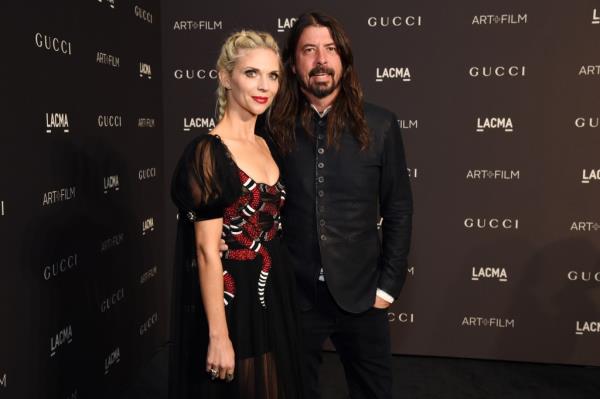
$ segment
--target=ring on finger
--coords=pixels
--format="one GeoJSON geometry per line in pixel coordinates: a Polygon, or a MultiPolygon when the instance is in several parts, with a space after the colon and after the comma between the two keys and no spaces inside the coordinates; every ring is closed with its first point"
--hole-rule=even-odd
{"type": "Polygon", "coordinates": [[[211,380],[212,380],[216,379],[218,376],[218,370],[214,369],[215,368],[210,368],[209,371],[208,370],[211,380]]]}

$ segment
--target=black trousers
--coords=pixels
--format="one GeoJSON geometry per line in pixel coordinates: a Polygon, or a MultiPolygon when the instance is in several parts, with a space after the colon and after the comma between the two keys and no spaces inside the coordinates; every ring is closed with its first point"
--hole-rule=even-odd
{"type": "Polygon", "coordinates": [[[325,283],[319,281],[315,306],[301,313],[300,321],[304,340],[304,374],[307,399],[320,399],[319,380],[319,369],[322,362],[322,346],[328,336],[334,345],[343,365],[351,399],[392,399],[392,381],[390,333],[386,310],[372,308],[360,314],[353,314],[344,311],[336,304],[325,283]]]}

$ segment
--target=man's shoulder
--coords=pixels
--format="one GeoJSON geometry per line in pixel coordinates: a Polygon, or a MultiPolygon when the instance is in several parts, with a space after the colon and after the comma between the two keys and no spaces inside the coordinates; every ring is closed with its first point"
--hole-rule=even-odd
{"type": "Polygon", "coordinates": [[[391,123],[389,122],[397,120],[395,114],[391,111],[385,108],[375,104],[367,102],[364,102],[363,104],[365,116],[367,120],[368,125],[372,128],[377,127],[381,127],[386,128],[391,123]]]}

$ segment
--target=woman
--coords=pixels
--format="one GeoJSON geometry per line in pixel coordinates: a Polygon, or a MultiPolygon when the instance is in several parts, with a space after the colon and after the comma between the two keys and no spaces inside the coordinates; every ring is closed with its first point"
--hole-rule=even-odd
{"type": "Polygon", "coordinates": [[[175,348],[171,365],[171,398],[245,398],[284,399],[301,397],[300,369],[293,274],[280,259],[280,209],[285,200],[285,190],[279,179],[279,171],[265,139],[255,133],[256,117],[268,109],[279,88],[281,65],[277,44],[269,34],[242,30],[230,36],[223,45],[217,64],[219,76],[218,98],[219,122],[212,132],[194,139],[186,148],[176,168],[172,182],[172,198],[179,210],[178,234],[176,254],[175,348]],[[229,247],[221,259],[218,247],[222,236],[229,247]]]}

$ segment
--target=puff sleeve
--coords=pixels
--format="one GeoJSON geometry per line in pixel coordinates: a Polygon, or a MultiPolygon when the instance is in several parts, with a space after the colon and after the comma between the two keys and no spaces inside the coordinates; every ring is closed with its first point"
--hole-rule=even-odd
{"type": "Polygon", "coordinates": [[[223,217],[225,207],[234,202],[241,194],[241,185],[237,176],[237,169],[228,150],[219,137],[215,135],[205,134],[196,138],[186,146],[176,166],[171,183],[171,198],[179,211],[180,217],[191,222],[219,218],[223,217]]]}

